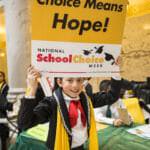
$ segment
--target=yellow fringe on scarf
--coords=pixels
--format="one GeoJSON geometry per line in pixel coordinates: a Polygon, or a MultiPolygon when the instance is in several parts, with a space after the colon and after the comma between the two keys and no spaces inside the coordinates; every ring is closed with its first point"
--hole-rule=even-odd
{"type": "Polygon", "coordinates": [[[55,145],[54,150],[69,150],[69,138],[63,124],[62,120],[59,109],[57,112],[57,121],[56,134],[55,145]]]}
{"type": "Polygon", "coordinates": [[[98,137],[96,128],[96,124],[94,116],[94,112],[93,107],[90,100],[89,99],[90,109],[90,124],[89,139],[89,150],[98,150],[98,137]]]}
{"type": "MultiPolygon", "coordinates": [[[[55,147],[54,149],[57,150],[69,150],[69,138],[65,128],[64,127],[60,113],[60,111],[58,107],[57,116],[57,123],[56,132],[55,147]]],[[[98,140],[96,128],[96,124],[94,118],[94,113],[92,105],[90,101],[89,100],[90,110],[90,124],[89,139],[89,150],[98,150],[98,140]]]]}

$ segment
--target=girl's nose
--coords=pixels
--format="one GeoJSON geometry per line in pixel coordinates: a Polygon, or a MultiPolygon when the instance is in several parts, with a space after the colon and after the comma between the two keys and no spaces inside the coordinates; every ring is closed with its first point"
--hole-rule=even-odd
{"type": "Polygon", "coordinates": [[[80,84],[79,85],[78,81],[74,81],[72,86],[75,88],[79,88],[80,84]]]}

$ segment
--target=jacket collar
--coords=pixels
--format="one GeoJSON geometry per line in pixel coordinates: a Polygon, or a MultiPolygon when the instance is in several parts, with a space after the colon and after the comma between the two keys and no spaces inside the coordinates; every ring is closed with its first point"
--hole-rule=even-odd
{"type": "Polygon", "coordinates": [[[54,91],[54,96],[57,102],[61,116],[64,126],[69,135],[72,135],[71,127],[69,121],[69,117],[67,107],[65,101],[63,97],[61,88],[58,88],[58,89],[54,91]]]}
{"type": "MultiPolygon", "coordinates": [[[[68,110],[64,99],[63,97],[62,90],[63,89],[59,88],[58,89],[54,91],[54,96],[57,102],[60,112],[64,126],[68,134],[72,136],[72,132],[69,120],[68,110]]],[[[83,108],[86,115],[87,123],[88,128],[89,128],[90,122],[90,116],[89,105],[86,95],[82,92],[80,95],[80,100],[83,108]]]]}

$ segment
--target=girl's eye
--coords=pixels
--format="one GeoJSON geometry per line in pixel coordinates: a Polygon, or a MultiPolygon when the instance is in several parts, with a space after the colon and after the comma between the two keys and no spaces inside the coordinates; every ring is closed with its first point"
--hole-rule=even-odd
{"type": "Polygon", "coordinates": [[[78,83],[83,83],[83,79],[78,78],[80,79],[75,79],[71,78],[66,80],[70,83],[73,83],[75,81],[78,83]]]}
{"type": "Polygon", "coordinates": [[[78,79],[77,81],[78,83],[82,83],[83,81],[83,79],[78,79]]]}
{"type": "Polygon", "coordinates": [[[68,79],[68,82],[71,83],[73,82],[73,79],[68,79]]]}

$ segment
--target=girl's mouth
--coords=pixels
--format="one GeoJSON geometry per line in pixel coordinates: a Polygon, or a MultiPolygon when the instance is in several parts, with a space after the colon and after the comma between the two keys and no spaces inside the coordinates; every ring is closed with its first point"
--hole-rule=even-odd
{"type": "Polygon", "coordinates": [[[76,93],[80,92],[78,91],[80,90],[74,91],[71,90],[71,92],[76,93]]]}

